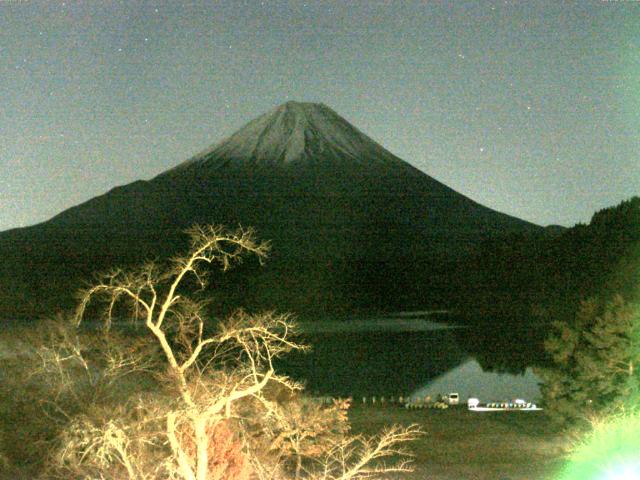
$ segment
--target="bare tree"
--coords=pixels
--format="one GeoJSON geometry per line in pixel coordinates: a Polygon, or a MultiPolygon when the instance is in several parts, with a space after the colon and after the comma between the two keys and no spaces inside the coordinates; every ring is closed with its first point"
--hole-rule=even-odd
{"type": "MultiPolygon", "coordinates": [[[[275,371],[273,360],[288,352],[307,348],[294,338],[295,324],[289,315],[270,312],[254,315],[238,310],[211,332],[206,322],[206,304],[185,294],[185,286],[194,281],[201,289],[207,285],[207,266],[216,263],[226,270],[241,260],[244,254],[254,254],[262,263],[269,249],[268,244],[255,241],[253,230],[227,231],[221,227],[195,226],[189,230],[191,247],[187,255],[172,259],[164,269],[156,262],[131,270],[118,269],[100,276],[94,285],[82,291],[75,317],[78,327],[98,305],[108,346],[116,315],[126,306],[133,320],[149,333],[159,347],[164,365],[159,392],[142,394],[96,416],[78,415],[69,423],[62,436],[64,446],[56,452],[53,472],[63,472],[68,478],[89,475],[103,479],[104,475],[128,479],[171,478],[187,480],[246,479],[253,477],[269,479],[287,478],[287,458],[296,458],[295,477],[328,480],[379,477],[387,472],[402,472],[411,470],[405,459],[389,466],[377,463],[381,457],[406,453],[395,446],[418,436],[419,430],[414,426],[407,428],[394,427],[375,439],[347,436],[347,428],[336,427],[335,434],[309,448],[307,438],[315,438],[312,423],[319,415],[309,415],[306,424],[292,415],[270,392],[275,386],[288,392],[300,391],[302,386],[275,371]],[[258,446],[265,441],[277,444],[276,453],[266,462],[258,446]],[[310,459],[303,466],[302,457],[310,459]]],[[[149,367],[143,359],[124,348],[113,351],[105,367],[111,378],[118,378],[118,372],[149,367]]],[[[81,347],[62,352],[54,349],[47,364],[56,366],[67,382],[62,364],[70,359],[90,373],[81,347]]]]}
{"type": "Polygon", "coordinates": [[[413,471],[411,453],[401,446],[407,442],[415,440],[423,434],[422,430],[416,424],[405,427],[394,425],[383,430],[379,435],[369,438],[362,436],[346,437],[332,446],[330,450],[319,460],[321,467],[319,472],[309,475],[314,480],[340,480],[386,478],[392,473],[408,473],[413,471]],[[397,461],[390,463],[384,462],[392,457],[396,457],[397,461]]]}

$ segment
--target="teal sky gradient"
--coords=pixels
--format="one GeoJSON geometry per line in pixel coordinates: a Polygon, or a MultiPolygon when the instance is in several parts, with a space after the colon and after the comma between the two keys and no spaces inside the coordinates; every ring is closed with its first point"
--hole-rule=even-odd
{"type": "Polygon", "coordinates": [[[593,212],[640,193],[640,2],[584,0],[574,2],[544,1],[309,1],[66,1],[6,0],[0,3],[0,230],[34,224],[119,185],[153,177],[230,134],[252,118],[287,100],[321,101],[404,160],[481,204],[536,223],[569,225],[588,221],[593,212]]]}

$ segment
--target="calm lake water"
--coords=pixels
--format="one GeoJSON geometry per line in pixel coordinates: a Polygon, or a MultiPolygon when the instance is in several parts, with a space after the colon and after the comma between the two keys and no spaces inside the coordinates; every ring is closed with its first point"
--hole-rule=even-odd
{"type": "MultiPolygon", "coordinates": [[[[496,324],[495,328],[455,327],[432,320],[443,317],[423,311],[376,317],[353,317],[336,320],[329,319],[301,322],[302,341],[313,348],[309,353],[294,353],[278,362],[277,367],[279,371],[305,383],[308,391],[319,395],[347,396],[352,395],[356,398],[364,396],[434,396],[440,393],[459,392],[462,401],[473,395],[484,401],[495,401],[522,398],[532,401],[539,401],[538,380],[529,367],[534,360],[530,346],[536,342],[534,330],[515,331],[496,324]]],[[[9,336],[12,345],[0,343],[0,359],[8,358],[29,347],[18,339],[9,336]]]]}
{"type": "Polygon", "coordinates": [[[498,328],[494,332],[480,331],[476,328],[452,327],[431,321],[426,314],[413,316],[396,314],[388,317],[368,318],[302,323],[304,342],[312,346],[312,351],[305,354],[295,354],[279,363],[280,371],[306,383],[308,391],[322,395],[347,396],[352,395],[356,398],[363,396],[423,396],[449,392],[458,392],[462,400],[474,395],[484,401],[496,401],[522,397],[536,402],[540,396],[538,380],[521,356],[523,349],[521,343],[527,343],[526,335],[515,335],[511,338],[498,328]]]}

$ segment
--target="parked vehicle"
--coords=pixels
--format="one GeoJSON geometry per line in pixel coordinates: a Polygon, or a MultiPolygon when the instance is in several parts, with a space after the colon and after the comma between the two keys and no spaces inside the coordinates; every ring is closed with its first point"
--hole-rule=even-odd
{"type": "Polygon", "coordinates": [[[444,402],[448,404],[449,405],[458,405],[459,403],[459,394],[454,392],[447,394],[444,399],[444,402]]]}
{"type": "Polygon", "coordinates": [[[474,397],[472,397],[467,400],[467,402],[468,408],[471,409],[478,407],[480,403],[479,399],[474,397]]]}

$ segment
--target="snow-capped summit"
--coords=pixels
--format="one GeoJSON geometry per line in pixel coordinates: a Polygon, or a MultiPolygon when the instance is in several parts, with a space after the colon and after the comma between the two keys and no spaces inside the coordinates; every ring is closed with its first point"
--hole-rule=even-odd
{"type": "Polygon", "coordinates": [[[282,165],[316,163],[329,159],[333,162],[342,160],[362,164],[404,163],[366,135],[354,127],[330,108],[320,103],[306,103],[290,101],[277,107],[248,123],[234,134],[183,163],[178,169],[196,164],[202,166],[217,167],[220,163],[239,165],[282,165]]]}

